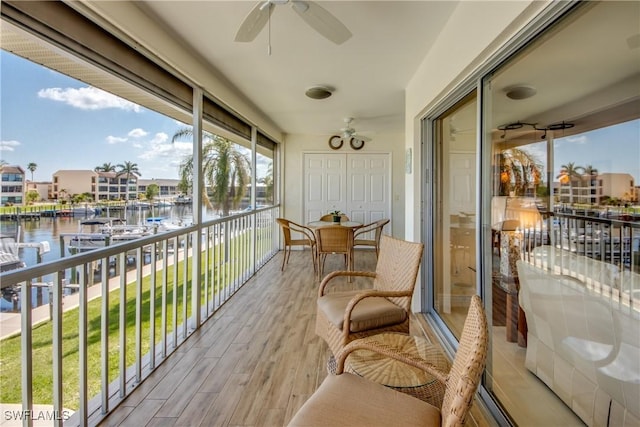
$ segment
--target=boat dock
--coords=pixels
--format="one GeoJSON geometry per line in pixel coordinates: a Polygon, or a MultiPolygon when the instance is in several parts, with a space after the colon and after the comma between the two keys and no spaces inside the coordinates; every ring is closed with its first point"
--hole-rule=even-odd
{"type": "Polygon", "coordinates": [[[30,212],[22,213],[16,212],[14,213],[8,213],[0,214],[0,220],[13,221],[36,221],[41,219],[42,214],[39,212],[30,212]]]}

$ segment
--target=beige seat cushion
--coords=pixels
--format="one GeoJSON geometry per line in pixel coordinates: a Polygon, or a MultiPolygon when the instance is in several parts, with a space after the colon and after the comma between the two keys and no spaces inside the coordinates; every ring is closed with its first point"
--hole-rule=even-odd
{"type": "Polygon", "coordinates": [[[356,427],[361,426],[372,427],[441,425],[441,419],[439,409],[407,394],[401,393],[349,373],[345,373],[341,375],[329,375],[317,390],[299,410],[289,424],[289,426],[345,426],[356,427]]]}
{"type": "MultiPolygon", "coordinates": [[[[406,311],[385,298],[379,297],[370,297],[363,300],[358,303],[352,313],[350,331],[355,332],[374,329],[385,326],[401,323],[405,321],[407,317],[406,311]]],[[[346,307],[349,302],[359,291],[350,291],[327,294],[318,299],[318,310],[322,310],[328,320],[341,330],[346,307]]]]}

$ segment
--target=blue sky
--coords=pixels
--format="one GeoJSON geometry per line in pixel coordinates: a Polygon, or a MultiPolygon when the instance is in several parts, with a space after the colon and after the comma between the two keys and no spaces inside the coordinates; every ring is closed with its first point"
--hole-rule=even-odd
{"type": "MultiPolygon", "coordinates": [[[[178,178],[178,163],[192,151],[192,144],[183,142],[171,144],[171,136],[184,125],[176,121],[13,55],[0,50],[1,86],[0,159],[24,167],[32,161],[38,165],[34,175],[35,181],[47,181],[59,169],[92,169],[106,162],[116,165],[129,161],[137,164],[143,178],[178,178]]],[[[580,166],[592,165],[601,173],[629,173],[634,177],[636,185],[640,185],[640,119],[572,137],[555,139],[555,166],[554,177],[558,175],[561,165],[572,162],[580,166]]]]}
{"type": "MultiPolygon", "coordinates": [[[[171,143],[172,135],[184,125],[174,120],[30,62],[1,50],[1,109],[0,158],[10,164],[16,164],[25,168],[31,161],[38,165],[34,175],[35,181],[50,181],[53,173],[60,169],[92,169],[106,162],[116,165],[129,161],[137,164],[143,178],[178,178],[178,162],[192,151],[192,143],[171,143]]],[[[27,171],[27,178],[32,178],[27,171]]]]}
{"type": "Polygon", "coordinates": [[[572,137],[562,138],[556,141],[555,148],[556,162],[555,166],[558,171],[560,167],[568,162],[573,162],[577,165],[584,167],[590,165],[597,169],[599,173],[630,173],[634,178],[635,184],[640,186],[640,119],[596,130],[572,137]],[[559,163],[560,158],[563,162],[559,163]]]}
{"type": "MultiPolygon", "coordinates": [[[[634,177],[635,185],[640,185],[640,119],[627,122],[568,137],[556,136],[554,143],[554,179],[558,176],[561,166],[571,162],[580,167],[592,166],[600,173],[628,173],[634,177]]],[[[544,144],[536,144],[535,148],[529,150],[540,160],[545,160],[544,144]]]]}

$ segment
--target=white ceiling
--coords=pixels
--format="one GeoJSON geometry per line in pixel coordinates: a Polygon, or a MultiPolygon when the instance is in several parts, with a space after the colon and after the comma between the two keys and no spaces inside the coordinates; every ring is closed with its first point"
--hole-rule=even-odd
{"type": "Polygon", "coordinates": [[[267,27],[250,43],[234,42],[235,32],[257,1],[145,1],[138,3],[141,9],[156,20],[186,46],[203,59],[286,133],[295,134],[326,135],[337,132],[344,126],[344,117],[354,117],[353,127],[362,134],[371,136],[378,132],[402,132],[404,124],[404,89],[457,5],[457,1],[323,1],[317,3],[335,16],[354,34],[343,45],[336,45],[323,37],[310,27],[287,5],[276,5],[271,18],[271,55],[268,54],[269,36],[267,27]],[[304,95],[306,89],[315,85],[326,85],[335,88],[333,95],[325,100],[311,100],[304,95]]]}
{"type": "MultiPolygon", "coordinates": [[[[133,2],[186,50],[208,64],[212,74],[233,88],[229,92],[241,94],[286,134],[321,135],[338,134],[345,125],[344,118],[354,117],[353,127],[362,135],[375,138],[376,133],[402,133],[404,129],[404,89],[460,2],[456,1],[316,1],[346,25],[354,35],[342,45],[333,44],[310,27],[287,5],[276,5],[271,20],[271,56],[268,52],[269,36],[267,27],[250,43],[234,42],[236,31],[256,1],[151,1],[133,2]],[[303,95],[306,89],[317,84],[335,87],[334,95],[325,100],[312,100],[303,95]]],[[[492,128],[519,121],[547,125],[567,120],[576,124],[574,131],[583,131],[580,118],[592,126],[637,118],[640,81],[640,2],[593,2],[584,4],[557,35],[550,30],[529,49],[492,76],[492,128]],[[505,89],[515,85],[529,85],[537,88],[537,95],[525,100],[510,100],[505,95],[505,89]],[[607,16],[616,26],[601,26],[602,16],[607,16]],[[599,122],[583,119],[594,114],[601,116],[599,122]]],[[[12,26],[5,24],[0,28],[2,47],[146,106],[141,94],[123,87],[116,78],[106,79],[58,54],[11,30],[12,26]]],[[[456,113],[455,127],[459,130],[475,129],[476,110],[456,113]]],[[[104,7],[119,4],[107,1],[92,3],[104,7]]],[[[187,71],[191,64],[174,64],[187,71]]],[[[473,34],[473,28],[464,28],[465,34],[473,34]]]]}

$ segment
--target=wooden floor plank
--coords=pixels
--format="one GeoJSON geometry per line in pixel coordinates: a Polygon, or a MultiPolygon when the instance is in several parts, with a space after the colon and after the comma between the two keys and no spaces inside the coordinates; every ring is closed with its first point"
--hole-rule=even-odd
{"type": "Polygon", "coordinates": [[[205,380],[208,375],[213,371],[220,359],[216,358],[212,358],[200,357],[189,372],[180,383],[174,384],[174,391],[167,400],[169,403],[165,403],[156,414],[157,417],[178,417],[183,414],[184,409],[188,406],[194,395],[205,380]]]}
{"type": "Polygon", "coordinates": [[[219,393],[204,393],[198,392],[193,395],[188,405],[184,410],[179,418],[174,422],[176,427],[180,426],[189,427],[199,425],[204,422],[205,417],[209,409],[213,403],[218,397],[219,393]]]}
{"type": "Polygon", "coordinates": [[[229,378],[224,387],[220,393],[210,406],[199,426],[227,426],[236,407],[241,400],[247,398],[248,393],[246,387],[248,380],[248,375],[244,374],[232,374],[229,378]]]}
{"type": "Polygon", "coordinates": [[[121,427],[136,427],[145,426],[154,416],[157,411],[165,402],[165,400],[144,399],[119,425],[121,427]]]}

